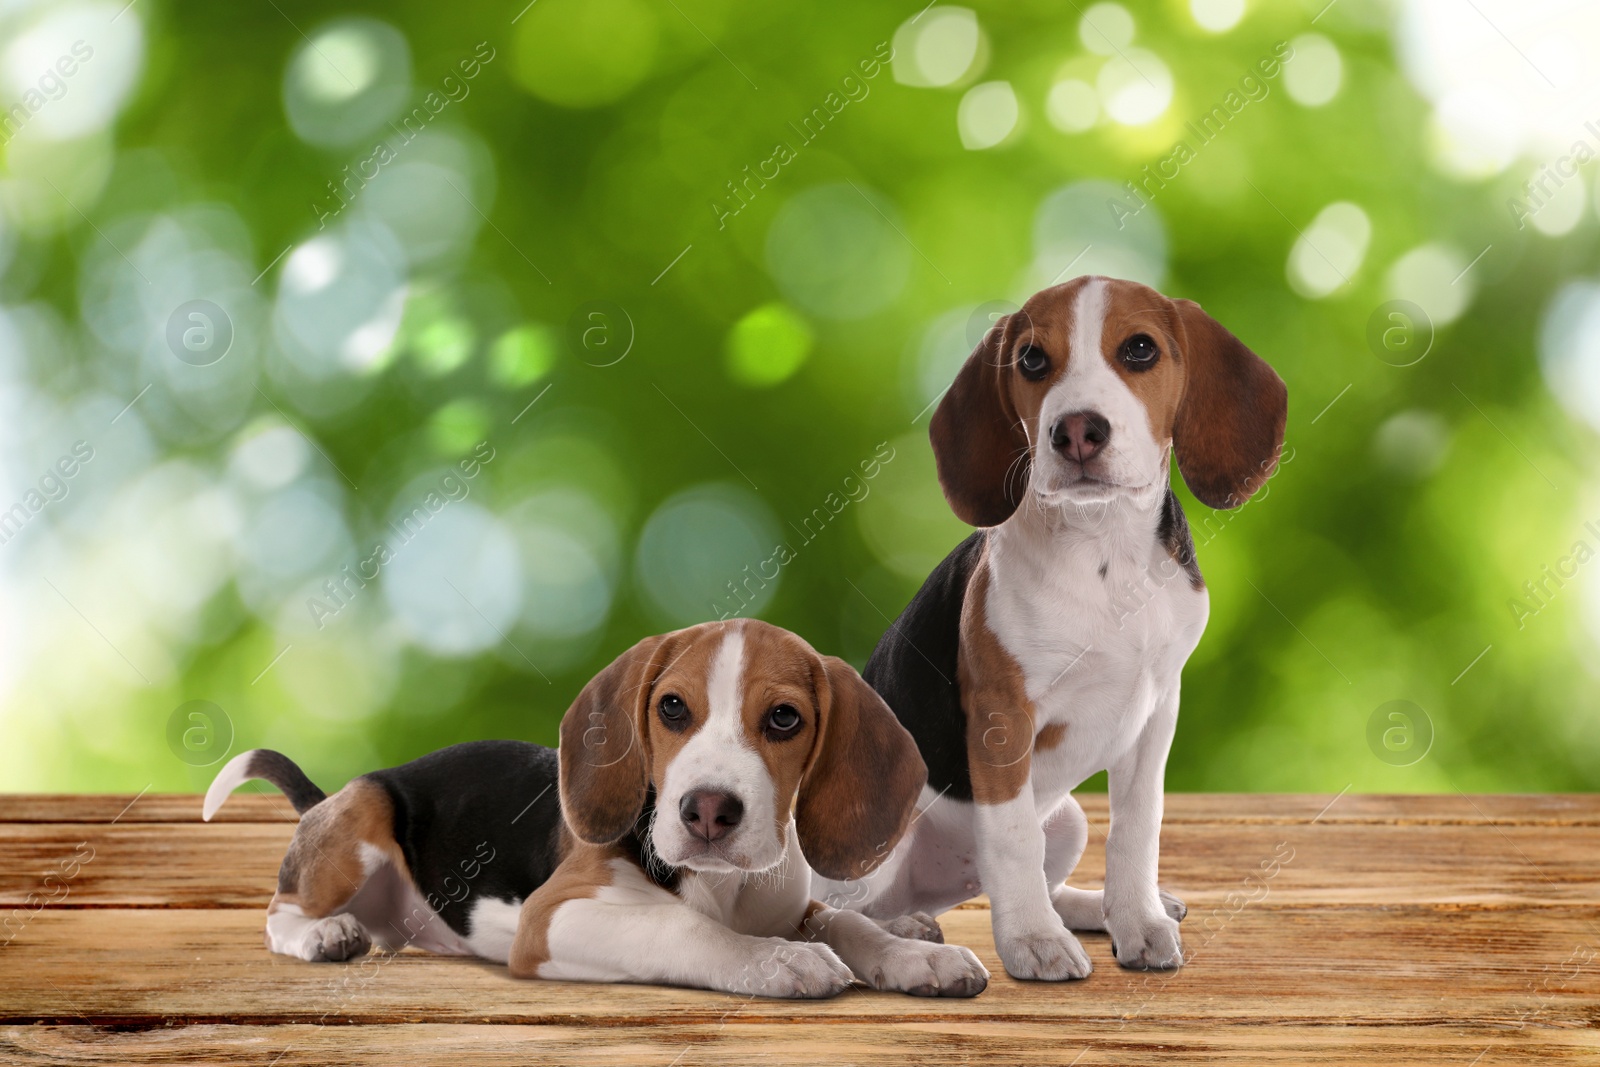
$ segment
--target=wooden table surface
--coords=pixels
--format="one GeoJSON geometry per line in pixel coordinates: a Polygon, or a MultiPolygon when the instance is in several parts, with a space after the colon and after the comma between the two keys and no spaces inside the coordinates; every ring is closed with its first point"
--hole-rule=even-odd
{"type": "MultiPolygon", "coordinates": [[[[688,1067],[695,1064],[1438,1064],[1600,1063],[1600,796],[1168,795],[1161,880],[1190,905],[1182,930],[1191,962],[1173,974],[1128,973],[1114,964],[1105,935],[1082,935],[1097,969],[1086,981],[1061,985],[1013,982],[994,954],[986,907],[969,905],[943,917],[947,939],[972,946],[995,976],[975,1000],[926,1000],[856,989],[828,1002],[771,1001],[660,987],[512,981],[501,966],[410,951],[351,964],[310,964],[269,954],[262,944],[263,914],[293,819],[280,797],[237,795],[212,825],[199,822],[199,796],[8,796],[0,799],[0,1063],[149,1064],[634,1064],[688,1067]]],[[[1095,832],[1074,884],[1095,887],[1103,875],[1104,798],[1082,797],[1095,832]]]]}

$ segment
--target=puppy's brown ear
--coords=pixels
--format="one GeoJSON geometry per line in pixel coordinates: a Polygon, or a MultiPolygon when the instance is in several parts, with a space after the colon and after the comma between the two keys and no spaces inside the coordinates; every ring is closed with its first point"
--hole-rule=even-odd
{"type": "Polygon", "coordinates": [[[970,355],[932,416],[930,433],[940,485],[951,508],[960,519],[975,527],[998,526],[1014,513],[1026,488],[1030,466],[1027,438],[1011,401],[1005,377],[1010,372],[1005,341],[1016,314],[992,326],[970,355]]]}
{"type": "Polygon", "coordinates": [[[1274,369],[1191,301],[1174,300],[1180,345],[1187,368],[1185,392],[1174,422],[1173,436],[1180,472],[1195,497],[1212,508],[1227,509],[1242,505],[1265,483],[1277,466],[1286,429],[1287,388],[1274,369]]]}
{"type": "Polygon", "coordinates": [[[905,830],[926,779],[927,770],[913,740],[882,699],[847,662],[834,657],[820,657],[816,686],[821,710],[816,746],[797,793],[796,822],[800,845],[810,867],[827,878],[846,880],[866,876],[888,856],[905,830]]]}
{"type": "Polygon", "coordinates": [[[659,636],[640,641],[598,674],[584,687],[561,721],[558,751],[560,804],[567,825],[578,838],[596,845],[618,840],[633,827],[645,804],[649,770],[648,725],[645,714],[652,684],[662,668],[667,638],[659,636]]]}

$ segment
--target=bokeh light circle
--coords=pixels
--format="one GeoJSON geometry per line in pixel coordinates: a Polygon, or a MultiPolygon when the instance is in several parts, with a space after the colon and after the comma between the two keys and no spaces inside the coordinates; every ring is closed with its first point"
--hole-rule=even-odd
{"type": "Polygon", "coordinates": [[[285,70],[282,93],[288,124],[303,141],[322,147],[347,147],[372,135],[400,113],[411,94],[411,52],[403,34],[389,24],[367,16],[340,19],[316,30],[294,51],[285,70]]]}
{"type": "Polygon", "coordinates": [[[1101,2],[1090,6],[1081,16],[1078,27],[1078,36],[1084,48],[1098,55],[1111,56],[1125,51],[1132,43],[1136,28],[1134,18],[1127,8],[1115,2],[1101,2]]]}
{"type": "Polygon", "coordinates": [[[1456,320],[1467,308],[1475,294],[1476,286],[1468,269],[1470,261],[1454,247],[1431,241],[1403,254],[1391,267],[1386,277],[1386,289],[1390,297],[1411,301],[1425,309],[1428,317],[1436,326],[1446,325],[1456,320]]]}
{"type": "Polygon", "coordinates": [[[781,541],[778,522],[763,500],[748,490],[726,483],[708,483],[677,493],[661,504],[646,522],[640,534],[635,557],[635,579],[651,612],[670,625],[683,626],[724,616],[757,617],[782,584],[782,559],[775,556],[781,541]]]}
{"type": "Polygon", "coordinates": [[[658,48],[659,27],[655,10],[639,0],[583,0],[579,2],[534,4],[525,11],[515,27],[513,75],[518,83],[539,99],[568,108],[590,108],[612,103],[626,96],[651,72],[658,48]]]}
{"type": "Polygon", "coordinates": [[[1242,19],[1245,9],[1245,0],[1190,0],[1191,13],[1197,24],[1211,33],[1222,33],[1232,29],[1242,19]]]}
{"type": "MultiPolygon", "coordinates": [[[[381,570],[384,599],[411,640],[434,654],[446,657],[471,656],[500,645],[522,609],[523,573],[516,540],[504,523],[478,504],[463,500],[445,503],[433,512],[422,489],[443,480],[441,476],[415,482],[399,497],[384,539],[394,558],[381,570]]],[[[523,663],[513,647],[506,650],[508,664],[523,663]]]]}
{"type": "Polygon", "coordinates": [[[1325,207],[1303,231],[1292,247],[1287,267],[1288,282],[1296,292],[1309,299],[1322,299],[1353,280],[1364,260],[1371,236],[1371,225],[1366,213],[1354,203],[1339,201],[1325,207]]]}
{"type": "Polygon", "coordinates": [[[301,373],[315,379],[376,369],[387,352],[399,327],[405,299],[404,255],[388,230],[371,223],[357,222],[311,238],[289,253],[282,267],[275,318],[276,333],[282,352],[301,373]]]}
{"type": "Polygon", "coordinates": [[[861,319],[885,308],[903,291],[910,275],[912,252],[892,205],[858,183],[819,185],[796,195],[781,208],[769,228],[766,241],[766,258],[769,271],[788,300],[809,314],[831,320],[861,319]]]}
{"type": "Polygon", "coordinates": [[[1114,121],[1127,126],[1145,125],[1160,117],[1171,104],[1174,87],[1171,71],[1155,53],[1143,49],[1131,48],[1106,61],[1097,79],[1097,86],[1104,110],[1114,121]]]}
{"type": "Polygon", "coordinates": [[[1019,107],[1016,94],[1010,83],[1003,81],[992,81],[976,85],[964,94],[958,108],[957,123],[962,146],[970,150],[980,150],[994,147],[1006,141],[1017,127],[1019,116],[1019,107]]]}
{"type": "Polygon", "coordinates": [[[956,84],[971,74],[980,63],[984,42],[976,14],[971,9],[954,6],[935,6],[911,17],[898,28],[893,38],[893,71],[896,82],[914,87],[933,88],[956,84]]]}
{"type": "Polygon", "coordinates": [[[1558,291],[1544,315],[1539,338],[1539,361],[1547,386],[1561,404],[1596,430],[1600,430],[1600,283],[1586,279],[1569,282],[1558,291]]]}
{"type": "Polygon", "coordinates": [[[1083,180],[1057,190],[1044,199],[1036,214],[1033,231],[1036,262],[1029,290],[1090,273],[1128,279],[1159,288],[1165,278],[1168,248],[1165,225],[1158,208],[1149,204],[1142,206],[1129,199],[1125,189],[1105,180],[1083,180]],[[1120,211],[1112,211],[1113,205],[1120,205],[1120,211]]]}
{"type": "Polygon", "coordinates": [[[780,301],[759,306],[740,318],[730,330],[726,342],[726,363],[730,376],[741,384],[757,388],[766,388],[780,384],[794,375],[805,362],[814,341],[814,335],[804,319],[780,301]]]}
{"type": "Polygon", "coordinates": [[[1283,66],[1284,87],[1290,98],[1302,106],[1319,107],[1328,103],[1337,95],[1342,83],[1343,64],[1338,48],[1331,40],[1319,34],[1309,33],[1297,36],[1290,42],[1293,59],[1283,66]]]}
{"type": "Polygon", "coordinates": [[[1099,119],[1100,111],[1099,96],[1094,87],[1087,82],[1074,78],[1065,78],[1052,85],[1046,101],[1046,114],[1052,125],[1066,133],[1081,133],[1093,128],[1099,119]]]}

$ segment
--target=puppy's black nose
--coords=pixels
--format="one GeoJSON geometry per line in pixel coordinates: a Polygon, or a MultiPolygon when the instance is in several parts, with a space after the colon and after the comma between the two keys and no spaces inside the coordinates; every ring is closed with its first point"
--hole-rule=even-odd
{"type": "Polygon", "coordinates": [[[1086,463],[1103,451],[1111,436],[1111,427],[1108,420],[1099,413],[1091,410],[1084,410],[1065,415],[1055,423],[1051,431],[1051,445],[1066,457],[1080,464],[1086,463]]]}
{"type": "Polygon", "coordinates": [[[720,839],[740,823],[743,812],[743,804],[737,797],[725,792],[706,790],[698,790],[685,794],[679,804],[680,816],[691,833],[709,842],[720,839]]]}

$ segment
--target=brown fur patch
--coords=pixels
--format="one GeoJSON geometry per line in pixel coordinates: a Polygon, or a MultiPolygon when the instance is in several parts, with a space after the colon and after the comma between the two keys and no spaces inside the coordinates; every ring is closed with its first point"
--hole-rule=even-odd
{"type": "Polygon", "coordinates": [[[1066,724],[1060,723],[1050,723],[1039,729],[1034,741],[1034,751],[1039,752],[1050,751],[1059,745],[1065,737],[1067,730],[1066,724]]]}
{"type": "Polygon", "coordinates": [[[818,654],[791,632],[763,623],[755,622],[745,624],[742,684],[742,725],[750,744],[763,759],[777,796],[775,832],[782,836],[790,815],[791,804],[818,744],[824,712],[813,678],[818,654]],[[767,738],[764,727],[769,711],[784,703],[793,707],[802,715],[802,724],[795,733],[784,739],[767,738]]]}
{"type": "Polygon", "coordinates": [[[797,835],[809,866],[825,877],[841,880],[865,877],[879,866],[902,837],[928,775],[914,740],[886,704],[848,663],[833,656],[816,659],[814,682],[818,705],[822,710],[820,736],[801,783],[795,813],[797,835]]]}
{"type": "Polygon", "coordinates": [[[564,858],[547,881],[525,899],[520,910],[516,933],[508,957],[508,970],[513,977],[536,978],[541,965],[549,960],[549,927],[557,908],[572,900],[594,898],[600,888],[611,885],[613,874],[611,862],[628,857],[615,845],[597,845],[580,841],[563,828],[561,845],[564,858]]]}
{"type": "Polygon", "coordinates": [[[958,671],[962,705],[967,719],[966,741],[974,801],[981,804],[999,804],[1017,797],[1029,782],[1034,741],[1034,708],[1026,693],[1022,670],[986,623],[986,601],[991,576],[986,549],[976,565],[963,603],[958,671]]]}
{"type": "Polygon", "coordinates": [[[560,798],[565,824],[580,838],[596,845],[615,841],[630,831],[643,809],[647,790],[650,754],[647,718],[655,679],[678,650],[678,633],[643,639],[620,655],[585,686],[561,720],[558,751],[560,798]]]}
{"type": "Polygon", "coordinates": [[[1170,443],[1186,380],[1186,365],[1180,355],[1171,300],[1151,288],[1125,281],[1112,281],[1107,285],[1105,314],[1101,330],[1101,355],[1146,409],[1150,433],[1159,444],[1170,443]],[[1138,334],[1149,336],[1155,343],[1160,353],[1154,365],[1144,370],[1131,369],[1119,356],[1119,349],[1126,340],[1138,334]]]}
{"type": "Polygon", "coordinates": [[[330,915],[349,902],[368,877],[361,853],[362,844],[371,845],[383,851],[401,877],[411,877],[403,855],[393,836],[393,805],[382,785],[362,776],[304,813],[280,867],[278,890],[267,910],[274,911],[282,904],[296,904],[311,919],[330,915]]]}
{"type": "Polygon", "coordinates": [[[1174,424],[1173,437],[1180,470],[1188,487],[1200,501],[1216,509],[1242,506],[1276,470],[1285,432],[1287,408],[1287,388],[1275,370],[1191,301],[1173,301],[1183,352],[1188,363],[1185,393],[1174,424]]]}

